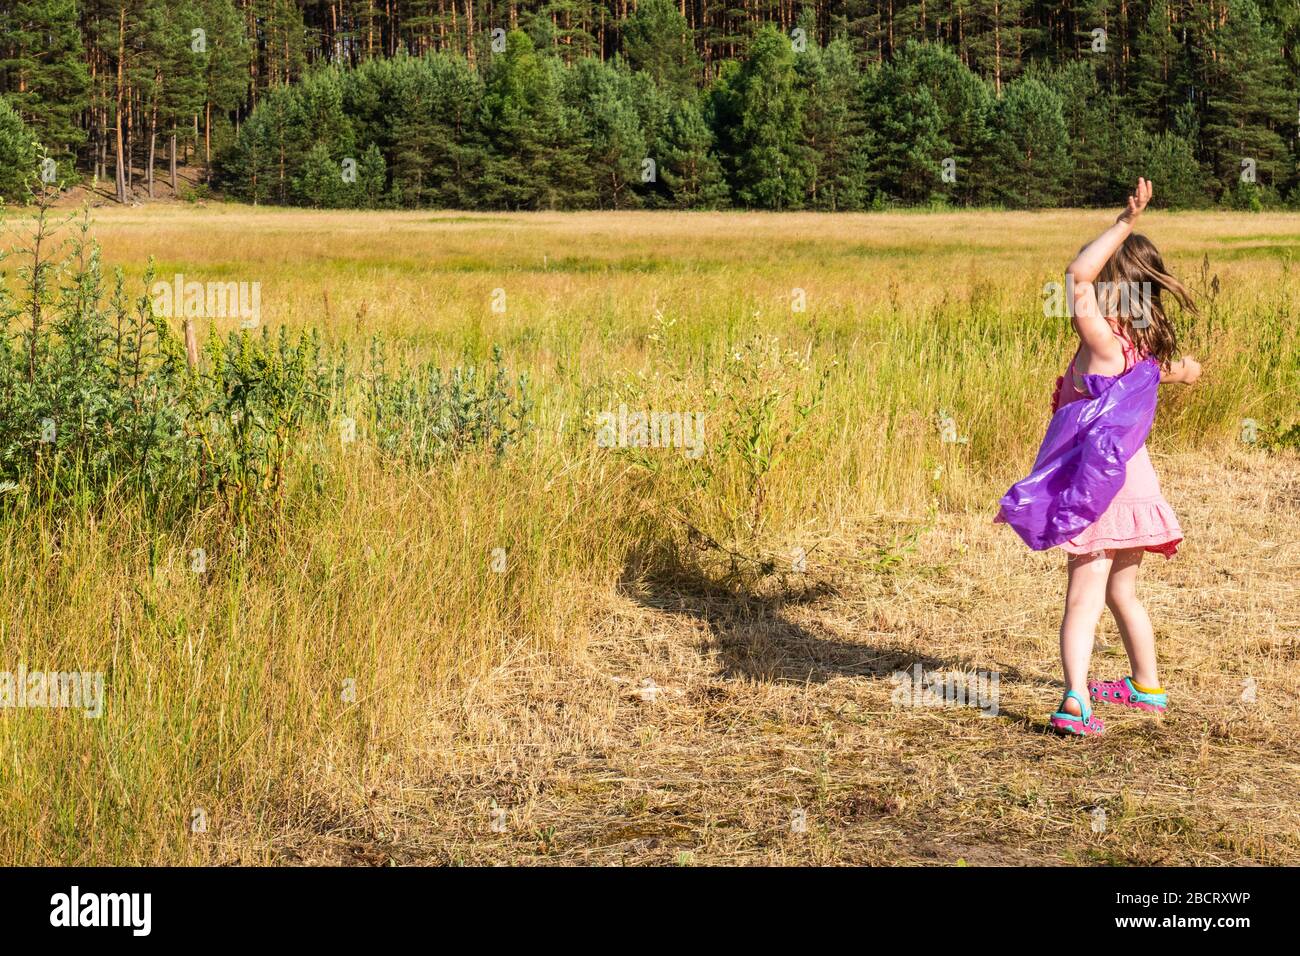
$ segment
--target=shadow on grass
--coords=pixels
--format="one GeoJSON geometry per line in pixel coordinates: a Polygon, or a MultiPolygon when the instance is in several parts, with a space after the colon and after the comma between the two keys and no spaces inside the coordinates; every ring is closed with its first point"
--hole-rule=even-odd
{"type": "MultiPolygon", "coordinates": [[[[623,593],[647,608],[692,619],[704,624],[720,661],[722,677],[776,683],[823,683],[840,677],[876,679],[889,678],[898,672],[910,672],[918,663],[923,671],[973,671],[986,665],[961,656],[942,657],[861,641],[845,640],[803,626],[790,618],[789,611],[841,597],[840,590],[830,581],[807,580],[801,575],[774,575],[760,588],[719,583],[697,570],[685,568],[654,553],[642,553],[626,564],[621,582],[623,593]]],[[[1004,666],[999,668],[1000,681],[1055,687],[1057,682],[1004,666]]],[[[1033,728],[1037,721],[1002,710],[1002,715],[1033,728]]]]}

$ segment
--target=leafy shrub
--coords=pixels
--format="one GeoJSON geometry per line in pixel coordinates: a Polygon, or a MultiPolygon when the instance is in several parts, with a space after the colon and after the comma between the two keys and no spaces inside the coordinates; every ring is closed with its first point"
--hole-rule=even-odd
{"type": "Polygon", "coordinates": [[[204,183],[197,183],[193,185],[182,185],[179,190],[180,198],[187,203],[194,203],[206,201],[212,197],[212,192],[210,187],[204,183]]]}
{"type": "MultiPolygon", "coordinates": [[[[56,502],[75,495],[95,502],[116,491],[144,496],[162,513],[219,505],[236,524],[247,521],[258,508],[275,508],[283,499],[291,459],[331,427],[331,414],[353,406],[378,450],[393,462],[424,467],[476,448],[502,455],[524,434],[532,407],[525,376],[512,382],[496,349],[490,369],[469,364],[445,371],[432,363],[404,361],[389,373],[384,342],[375,339],[366,368],[353,367],[345,348],[327,350],[315,330],[299,333],[242,330],[223,337],[210,334],[196,364],[190,365],[183,342],[146,295],[130,296],[120,269],[108,283],[85,216],[68,244],[57,241],[63,223],[50,223],[48,203],[41,205],[27,246],[18,251],[17,283],[0,281],[0,486],[7,501],[25,493],[56,502]],[[51,259],[49,249],[67,250],[51,259]]],[[[143,280],[147,289],[153,282],[152,263],[143,280]]]]}
{"type": "Polygon", "coordinates": [[[1275,419],[1272,423],[1261,429],[1259,437],[1259,446],[1270,451],[1276,451],[1282,449],[1291,449],[1300,452],[1300,421],[1287,426],[1279,419],[1275,419]]]}
{"type": "Polygon", "coordinates": [[[458,366],[448,372],[430,363],[413,364],[402,361],[390,372],[387,350],[382,340],[373,340],[365,380],[371,435],[377,447],[386,453],[425,467],[446,454],[456,454],[474,447],[489,449],[500,456],[521,437],[533,404],[528,391],[528,376],[522,375],[512,384],[503,363],[501,350],[494,346],[491,371],[472,365],[458,366]]]}

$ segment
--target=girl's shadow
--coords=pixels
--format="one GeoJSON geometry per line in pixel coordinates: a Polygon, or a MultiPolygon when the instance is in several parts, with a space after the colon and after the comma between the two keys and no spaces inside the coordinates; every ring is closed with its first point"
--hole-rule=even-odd
{"type": "MultiPolygon", "coordinates": [[[[824,581],[804,582],[800,576],[787,576],[782,587],[772,588],[770,593],[725,587],[697,573],[675,569],[671,574],[636,573],[630,564],[624,571],[621,586],[624,593],[642,605],[658,611],[688,617],[705,625],[708,644],[717,653],[723,678],[780,683],[823,683],[838,677],[877,679],[912,670],[919,663],[923,671],[973,671],[983,665],[964,657],[944,658],[842,639],[804,627],[788,618],[789,609],[810,605],[839,593],[833,585],[824,581]]],[[[999,667],[999,680],[1056,686],[1052,680],[1025,675],[1016,668],[999,667]]]]}

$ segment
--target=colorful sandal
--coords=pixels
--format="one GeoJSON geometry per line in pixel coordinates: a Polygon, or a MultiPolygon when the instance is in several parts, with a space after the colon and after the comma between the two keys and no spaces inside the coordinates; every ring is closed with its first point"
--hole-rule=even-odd
{"type": "Polygon", "coordinates": [[[1133,682],[1130,676],[1118,681],[1089,681],[1088,690],[1092,700],[1117,704],[1163,715],[1167,708],[1167,694],[1162,690],[1154,692],[1140,690],[1133,682]]]}
{"type": "Polygon", "coordinates": [[[1061,709],[1049,717],[1049,726],[1057,732],[1066,735],[1079,736],[1098,735],[1104,732],[1103,722],[1092,714],[1092,709],[1079,693],[1072,691],[1067,691],[1062,701],[1061,709]],[[1080,706],[1081,716],[1072,715],[1064,710],[1065,699],[1074,698],[1080,706]]]}

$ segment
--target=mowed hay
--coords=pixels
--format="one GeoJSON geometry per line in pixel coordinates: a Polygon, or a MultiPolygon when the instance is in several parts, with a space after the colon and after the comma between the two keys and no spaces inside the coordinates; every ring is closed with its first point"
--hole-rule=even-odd
{"type": "MultiPolygon", "coordinates": [[[[1151,451],[1189,540],[1171,563],[1150,555],[1142,577],[1173,705],[1165,720],[1110,711],[1104,740],[1060,741],[1042,731],[1060,692],[1055,640],[1064,576],[1059,554],[1030,554],[1008,529],[990,524],[993,502],[1028,467],[1045,423],[1049,390],[1072,348],[1067,321],[1043,316],[1043,288],[1105,217],[1098,213],[880,215],[327,213],[174,207],[99,211],[106,260],[137,274],[153,253],[162,276],[261,282],[264,323],[314,327],[359,348],[375,331],[450,362],[500,344],[511,367],[531,373],[540,401],[530,439],[500,462],[472,456],[419,473],[378,460],[364,444],[325,453],[318,492],[299,483],[285,514],[238,554],[204,523],[158,531],[124,505],[106,512],[0,518],[0,664],[106,670],[105,716],[35,710],[0,712],[0,857],[12,862],[1019,863],[1296,863],[1296,716],[1300,481],[1295,453],[1242,443],[1243,422],[1296,421],[1297,343],[1289,254],[1300,245],[1300,220],[1283,215],[1153,214],[1144,226],[1178,273],[1222,290],[1183,336],[1207,370],[1197,389],[1165,391],[1151,451]],[[735,347],[758,334],[775,337],[829,375],[825,400],[767,477],[759,544],[781,560],[774,575],[724,585],[693,563],[659,559],[690,547],[678,520],[693,491],[692,463],[674,448],[647,457],[596,447],[590,419],[623,395],[651,407],[691,411],[735,347]],[[897,705],[894,675],[919,664],[923,670],[998,673],[998,711],[897,705]],[[191,548],[209,548],[214,570],[199,580],[187,567],[191,548]],[[940,412],[951,418],[958,442],[943,441],[940,412]]],[[[1098,677],[1123,674],[1123,649],[1106,621],[1094,659],[1098,677]]],[[[724,482],[704,518],[748,511],[740,485],[724,482]]]]}

